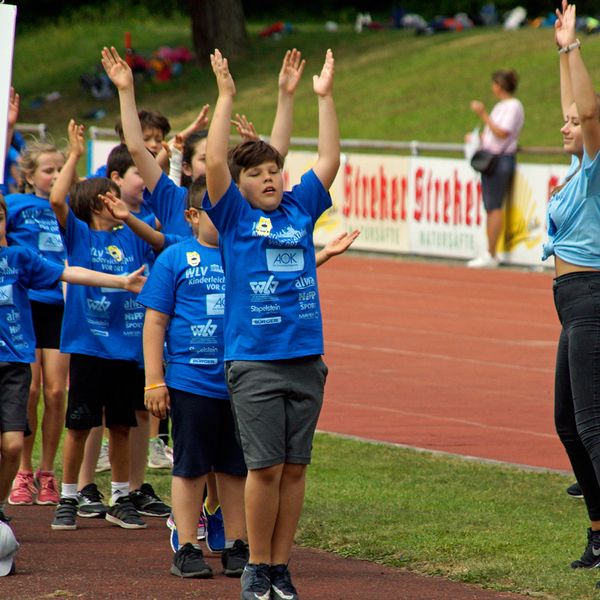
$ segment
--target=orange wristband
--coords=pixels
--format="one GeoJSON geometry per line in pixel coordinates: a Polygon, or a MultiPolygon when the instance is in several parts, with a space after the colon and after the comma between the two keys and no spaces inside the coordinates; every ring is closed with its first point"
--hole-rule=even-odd
{"type": "Polygon", "coordinates": [[[162,382],[164,383],[158,383],[149,385],[144,387],[144,391],[146,392],[152,390],[164,387],[166,387],[166,383],[162,382]]]}

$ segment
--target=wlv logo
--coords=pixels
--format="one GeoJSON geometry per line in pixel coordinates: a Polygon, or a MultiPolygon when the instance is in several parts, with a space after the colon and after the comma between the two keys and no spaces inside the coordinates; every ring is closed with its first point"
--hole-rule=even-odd
{"type": "Polygon", "coordinates": [[[248,282],[254,294],[267,295],[274,294],[279,284],[272,274],[266,281],[254,281],[248,282]]]}
{"type": "Polygon", "coordinates": [[[195,337],[213,337],[217,329],[217,325],[212,323],[212,319],[209,319],[206,324],[202,325],[191,325],[191,331],[195,337]]]}
{"type": "Polygon", "coordinates": [[[111,305],[111,302],[107,300],[106,296],[102,296],[102,298],[98,300],[94,300],[90,299],[87,300],[87,304],[90,311],[99,312],[107,312],[111,305]]]}

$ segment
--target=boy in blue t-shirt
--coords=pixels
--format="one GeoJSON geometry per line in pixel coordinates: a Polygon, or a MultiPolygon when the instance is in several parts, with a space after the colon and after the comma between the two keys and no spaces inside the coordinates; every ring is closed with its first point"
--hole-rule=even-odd
{"type": "Polygon", "coordinates": [[[334,58],[329,49],[320,75],[313,78],[313,88],[318,97],[319,113],[318,161],[291,192],[283,192],[282,156],[265,142],[244,142],[228,153],[229,132],[235,86],[226,61],[217,49],[211,59],[219,94],[208,136],[206,159],[208,195],[202,204],[218,230],[226,282],[225,333],[226,380],[248,470],[245,492],[246,522],[251,556],[242,576],[242,600],[248,600],[270,596],[298,600],[287,565],[304,497],[306,467],[310,460],[312,441],[322,402],[327,369],[321,358],[323,351],[322,327],[312,235],[317,218],[332,205],[328,190],[338,171],[340,159],[339,132],[333,96],[334,58]]]}
{"type": "Polygon", "coordinates": [[[35,359],[35,348],[36,344],[28,293],[29,289],[50,289],[60,280],[79,285],[114,287],[139,292],[145,279],[139,270],[126,277],[100,273],[73,266],[66,267],[47,260],[28,248],[19,246],[8,246],[6,236],[7,208],[4,199],[0,194],[0,458],[0,521],[8,521],[4,513],[4,506],[13,479],[17,471],[23,447],[24,433],[27,429],[27,407],[31,377],[31,365],[35,359]]]}
{"type": "MultiPolygon", "coordinates": [[[[129,429],[136,426],[135,409],[136,397],[143,395],[143,382],[141,337],[144,313],[134,294],[112,293],[106,288],[88,290],[79,286],[72,286],[67,291],[65,313],[61,338],[61,352],[70,353],[70,380],[66,423],[67,429],[63,449],[63,480],[60,500],[52,525],[52,529],[67,530],[76,529],[77,499],[77,480],[86,440],[91,429],[102,424],[103,414],[109,433],[109,453],[112,473],[110,506],[105,516],[106,520],[128,529],[146,527],[129,497],[129,429]]],[[[118,196],[120,188],[106,178],[93,178],[73,184],[70,195],[70,205],[66,201],[70,183],[76,179],[76,165],[84,150],[83,128],[71,120],[68,130],[71,149],[68,159],[52,187],[50,203],[57,217],[70,265],[79,265],[98,271],[123,276],[145,264],[149,247],[110,213],[99,196],[111,190],[118,196]]]]}

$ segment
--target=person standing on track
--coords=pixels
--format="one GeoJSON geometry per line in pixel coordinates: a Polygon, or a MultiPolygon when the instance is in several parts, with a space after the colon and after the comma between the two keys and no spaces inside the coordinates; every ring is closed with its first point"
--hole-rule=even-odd
{"type": "Polygon", "coordinates": [[[553,286],[554,300],[562,327],[557,352],[555,387],[555,425],[583,493],[590,521],[586,547],[581,557],[571,563],[571,568],[590,568],[600,566],[600,379],[597,375],[600,371],[600,197],[600,104],[581,54],[580,43],[576,36],[576,8],[563,0],[562,11],[557,10],[555,37],[559,55],[561,103],[565,122],[561,129],[564,149],[572,155],[571,165],[566,178],[553,191],[549,200],[547,220],[548,240],[544,247],[543,259],[554,255],[556,274],[553,286]]]}

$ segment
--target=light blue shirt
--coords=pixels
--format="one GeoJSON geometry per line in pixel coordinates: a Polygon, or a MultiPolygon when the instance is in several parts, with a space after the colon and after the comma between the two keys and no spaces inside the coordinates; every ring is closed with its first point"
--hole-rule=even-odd
{"type": "Polygon", "coordinates": [[[567,262],[575,265],[589,267],[600,270],[600,151],[592,161],[584,150],[581,168],[579,168],[579,158],[573,156],[564,187],[550,198],[547,211],[547,221],[548,241],[544,244],[542,260],[554,255],[567,262]]]}

